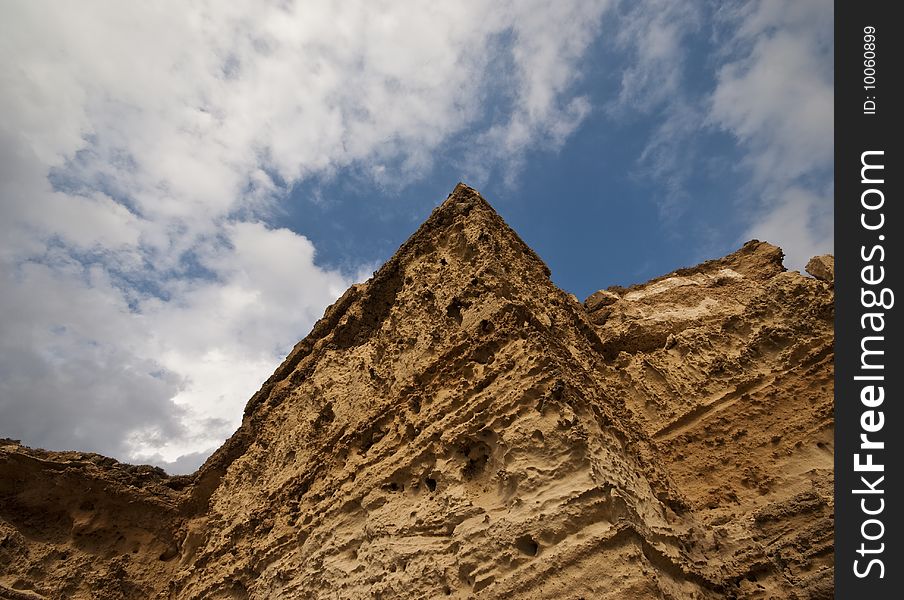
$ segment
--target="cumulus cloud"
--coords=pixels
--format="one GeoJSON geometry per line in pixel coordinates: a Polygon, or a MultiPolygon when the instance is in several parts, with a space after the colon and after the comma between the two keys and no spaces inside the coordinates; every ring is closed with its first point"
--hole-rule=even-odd
{"type": "Polygon", "coordinates": [[[454,141],[469,151],[450,158],[488,178],[495,168],[506,173],[533,144],[560,145],[588,113],[588,100],[572,93],[580,57],[594,38],[606,1],[433,3],[359,0],[344,2],[162,2],[131,4],[95,1],[74,4],[34,1],[3,4],[0,24],[0,262],[0,432],[43,447],[86,449],[189,471],[236,426],[244,402],[330,302],[358,275],[318,267],[315,248],[301,234],[267,225],[269,215],[298,181],[352,167],[368,174],[375,183],[412,180],[427,173],[442,146],[454,141]]]}

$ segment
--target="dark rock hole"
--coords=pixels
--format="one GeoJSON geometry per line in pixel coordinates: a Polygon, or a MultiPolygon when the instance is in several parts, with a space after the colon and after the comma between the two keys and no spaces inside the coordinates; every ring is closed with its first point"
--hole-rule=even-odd
{"type": "Polygon", "coordinates": [[[518,550],[524,554],[530,556],[537,556],[539,551],[539,544],[529,535],[519,537],[515,542],[515,545],[518,550]]]}
{"type": "Polygon", "coordinates": [[[462,452],[467,460],[467,462],[462,471],[463,476],[467,479],[472,479],[478,476],[484,471],[490,455],[490,448],[484,441],[478,441],[472,445],[463,447],[462,452]]]}
{"type": "Polygon", "coordinates": [[[460,326],[463,320],[461,312],[462,308],[467,308],[471,304],[455,298],[447,305],[446,312],[447,317],[454,319],[460,326]]]}

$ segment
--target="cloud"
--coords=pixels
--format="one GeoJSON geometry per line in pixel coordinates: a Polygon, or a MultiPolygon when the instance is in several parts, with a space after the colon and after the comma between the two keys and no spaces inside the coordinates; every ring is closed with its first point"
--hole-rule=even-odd
{"type": "Polygon", "coordinates": [[[832,252],[833,218],[833,197],[831,187],[821,193],[798,187],[790,187],[782,192],[781,196],[765,211],[756,216],[755,221],[743,234],[743,239],[776,240],[785,252],[785,267],[802,272],[808,259],[814,256],[832,252]]]}
{"type": "Polygon", "coordinates": [[[641,114],[660,109],[681,94],[685,85],[686,43],[689,37],[702,27],[703,13],[698,3],[672,0],[650,0],[646,2],[630,2],[619,5],[624,9],[617,23],[614,44],[626,57],[622,71],[619,92],[610,104],[609,109],[616,117],[621,118],[630,113],[641,114]]]}
{"type": "Polygon", "coordinates": [[[78,448],[87,450],[114,449],[122,456],[123,446],[104,442],[128,429],[152,422],[163,435],[176,438],[183,434],[179,410],[167,402],[183,385],[178,374],[164,369],[137,347],[131,334],[127,309],[101,269],[86,269],[68,260],[52,265],[29,263],[12,272],[5,264],[0,271],[4,293],[0,295],[0,357],[0,420],[5,434],[53,448],[78,448]]]}
{"type": "Polygon", "coordinates": [[[751,7],[743,7],[729,17],[740,25],[732,41],[736,58],[725,63],[718,72],[716,88],[712,94],[709,117],[712,123],[733,135],[745,153],[743,159],[751,174],[751,187],[758,192],[759,200],[750,234],[758,234],[784,248],[789,266],[800,269],[812,255],[833,251],[832,213],[833,198],[831,185],[834,153],[833,12],[831,4],[820,0],[764,0],[751,7]]]}
{"type": "Polygon", "coordinates": [[[358,0],[346,2],[158,2],[127,6],[110,2],[52,3],[39,1],[3,4],[0,22],[0,200],[0,332],[0,432],[43,447],[91,449],[131,460],[146,460],[183,470],[192,468],[236,426],[244,402],[324,309],[360,273],[342,273],[318,267],[316,249],[300,234],[268,225],[268,219],[298,181],[351,168],[367,173],[374,183],[413,181],[427,173],[438,155],[484,174],[509,173],[529,148],[560,146],[588,113],[588,99],[573,95],[580,59],[594,38],[606,1],[425,3],[358,0]],[[446,145],[462,149],[456,156],[444,155],[446,145]]]}
{"type": "Polygon", "coordinates": [[[656,182],[660,216],[667,222],[672,222],[691,208],[694,200],[686,191],[687,183],[699,165],[699,153],[693,141],[704,127],[705,112],[689,86],[690,71],[702,65],[690,64],[688,44],[695,36],[699,36],[707,16],[700,3],[677,0],[650,0],[646,2],[622,2],[619,18],[609,26],[615,31],[611,42],[620,57],[621,70],[618,91],[605,107],[609,116],[620,123],[641,120],[656,123],[637,159],[637,170],[633,175],[638,181],[651,180],[656,182]]]}
{"type": "Polygon", "coordinates": [[[730,178],[738,180],[735,212],[746,217],[745,237],[753,232],[785,248],[789,264],[801,265],[811,256],[802,253],[831,251],[833,229],[824,225],[832,217],[831,186],[833,163],[833,8],[823,0],[762,0],[726,3],[704,9],[700,3],[655,1],[633,4],[620,15],[616,47],[628,55],[619,94],[608,109],[616,119],[629,115],[652,115],[657,122],[638,160],[638,168],[660,186],[662,216],[668,221],[686,213],[695,200],[689,189],[706,171],[700,156],[717,157],[712,148],[719,148],[719,169],[731,168],[730,178]],[[688,66],[692,56],[697,56],[693,71],[688,66]]]}
{"type": "Polygon", "coordinates": [[[740,56],[719,68],[717,86],[712,94],[710,116],[713,123],[734,135],[748,151],[746,159],[756,179],[764,185],[784,186],[790,181],[831,164],[833,157],[833,124],[834,98],[832,62],[832,9],[825,1],[807,0],[800,2],[761,2],[754,12],[741,15],[744,20],[735,39],[740,56]]]}
{"type": "Polygon", "coordinates": [[[521,90],[513,98],[507,118],[493,124],[478,136],[473,150],[465,164],[467,171],[478,183],[486,180],[492,171],[487,166],[501,163],[509,185],[522,168],[525,151],[533,145],[541,144],[549,149],[559,148],[591,112],[590,100],[585,96],[570,96],[567,92],[579,78],[578,61],[599,33],[601,16],[610,4],[606,1],[586,2],[579,0],[565,0],[556,3],[555,10],[549,10],[549,3],[539,0],[516,3],[517,11],[509,11],[511,21],[503,31],[509,32],[513,41],[510,60],[512,75],[521,90]]]}
{"type": "Polygon", "coordinates": [[[694,200],[686,190],[687,181],[699,166],[698,158],[700,153],[696,145],[689,141],[699,134],[703,117],[699,108],[689,100],[677,95],[671,101],[667,109],[640,154],[637,161],[640,167],[637,174],[638,178],[649,178],[658,182],[662,189],[663,193],[660,199],[660,215],[667,220],[672,219],[690,209],[694,200]]]}

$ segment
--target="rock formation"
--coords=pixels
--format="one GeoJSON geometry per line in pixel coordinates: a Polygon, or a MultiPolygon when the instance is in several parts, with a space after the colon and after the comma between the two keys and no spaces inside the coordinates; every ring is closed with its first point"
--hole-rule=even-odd
{"type": "Polygon", "coordinates": [[[353,286],[334,304],[248,403],[238,431],[193,476],[169,477],[157,468],[127,466],[94,454],[41,452],[7,441],[0,445],[0,598],[344,599],[377,598],[623,599],[628,598],[830,598],[833,590],[833,291],[830,282],[784,270],[781,249],[755,240],[729,256],[625,289],[609,287],[581,303],[550,283],[548,268],[473,189],[461,184],[369,282],[353,286]]]}

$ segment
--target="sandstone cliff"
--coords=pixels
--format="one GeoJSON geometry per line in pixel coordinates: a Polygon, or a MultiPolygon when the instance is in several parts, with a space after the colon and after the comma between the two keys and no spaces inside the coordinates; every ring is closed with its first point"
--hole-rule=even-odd
{"type": "Polygon", "coordinates": [[[630,288],[601,289],[582,304],[550,283],[548,269],[475,191],[461,184],[369,282],[351,287],[329,310],[248,403],[241,428],[191,477],[170,477],[150,467],[131,467],[96,455],[34,451],[8,440],[0,445],[0,598],[344,598],[829,598],[833,589],[833,289],[827,267],[815,279],[783,270],[779,248],[754,241],[728,256],[630,288]]]}

